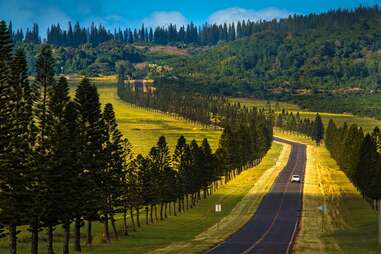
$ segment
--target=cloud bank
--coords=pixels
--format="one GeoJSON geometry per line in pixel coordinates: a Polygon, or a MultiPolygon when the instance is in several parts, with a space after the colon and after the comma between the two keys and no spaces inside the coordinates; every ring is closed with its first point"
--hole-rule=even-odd
{"type": "Polygon", "coordinates": [[[269,8],[258,10],[241,8],[239,7],[232,7],[215,12],[208,17],[208,23],[212,23],[220,24],[240,21],[245,20],[257,21],[262,20],[268,20],[284,18],[288,17],[291,13],[289,11],[276,8],[269,8]]]}
{"type": "Polygon", "coordinates": [[[142,22],[145,26],[150,27],[163,26],[167,26],[170,24],[175,24],[179,26],[186,25],[188,22],[184,15],[180,12],[176,11],[168,11],[170,12],[164,11],[156,11],[158,12],[154,12],[149,16],[143,19],[142,22]]]}

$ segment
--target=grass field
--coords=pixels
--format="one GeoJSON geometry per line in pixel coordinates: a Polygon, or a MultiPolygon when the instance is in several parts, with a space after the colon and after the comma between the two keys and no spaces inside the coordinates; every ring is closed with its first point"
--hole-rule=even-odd
{"type": "Polygon", "coordinates": [[[331,157],[327,149],[323,146],[318,147],[313,145],[309,140],[305,140],[303,137],[276,131],[275,134],[286,138],[303,142],[309,144],[307,150],[307,163],[305,179],[301,230],[298,235],[294,249],[294,253],[312,253],[310,254],[327,253],[341,254],[348,253],[381,253],[381,248],[377,244],[377,215],[363,199],[361,195],[331,157]],[[327,212],[323,215],[318,207],[326,204],[327,212]]]}
{"type": "MultiPolygon", "coordinates": [[[[193,139],[196,139],[196,141],[201,142],[203,138],[207,138],[213,149],[217,148],[221,131],[192,122],[186,120],[182,118],[176,117],[149,109],[136,107],[121,100],[117,97],[115,84],[109,83],[101,83],[97,82],[98,92],[99,92],[102,105],[106,103],[112,103],[114,108],[119,127],[125,137],[127,137],[132,144],[134,153],[142,153],[147,154],[151,147],[155,145],[161,135],[165,136],[171,148],[174,148],[178,138],[183,134],[189,142],[193,139]]],[[[71,85],[71,93],[74,94],[75,85],[71,85]]]]}
{"type": "MultiPolygon", "coordinates": [[[[270,108],[274,110],[278,110],[278,106],[276,106],[277,102],[273,101],[269,101],[260,99],[250,98],[229,98],[229,102],[239,103],[243,106],[249,107],[249,108],[253,107],[257,107],[258,109],[262,109],[262,108],[266,109],[266,110],[270,108]]],[[[283,102],[278,102],[279,108],[279,110],[286,109],[284,110],[291,111],[301,111],[300,107],[297,105],[291,103],[283,102]]]]}
{"type": "MultiPolygon", "coordinates": [[[[131,233],[129,237],[123,237],[108,244],[102,243],[102,226],[99,222],[93,225],[95,241],[94,245],[90,248],[84,246],[83,253],[88,254],[121,254],[154,252],[159,253],[194,253],[214,245],[236,230],[246,222],[248,218],[252,215],[264,194],[268,190],[279,171],[287,162],[290,147],[275,143],[259,165],[246,171],[227,184],[220,187],[218,191],[206,199],[199,202],[197,206],[180,215],[170,217],[166,220],[148,226],[144,225],[144,215],[140,216],[142,227],[136,232],[131,233]],[[222,204],[222,212],[218,214],[212,212],[216,203],[222,204]],[[218,230],[215,223],[219,223],[218,230]]],[[[23,254],[29,253],[30,243],[30,234],[24,230],[19,236],[18,253],[23,254]]],[[[57,226],[55,234],[55,247],[58,254],[62,251],[62,228],[57,226]]],[[[46,231],[41,231],[40,253],[46,254],[46,231]]],[[[3,238],[0,242],[0,253],[7,253],[7,240],[3,238]]],[[[117,227],[122,228],[122,218],[117,217],[117,227]]],[[[85,227],[81,230],[84,234],[85,227]]]]}
{"type": "MultiPolygon", "coordinates": [[[[341,125],[345,122],[350,125],[351,124],[356,124],[362,127],[364,131],[369,132],[373,130],[377,126],[381,127],[381,121],[374,118],[366,117],[362,117],[350,114],[339,114],[331,113],[319,112],[325,125],[327,125],[330,119],[334,120],[336,124],[341,125]]],[[[290,103],[282,102],[278,102],[279,108],[275,107],[276,103],[275,101],[270,101],[271,109],[279,111],[285,109],[290,112],[299,112],[302,118],[307,118],[314,119],[317,112],[304,111],[297,105],[290,103]]],[[[268,111],[269,107],[268,101],[264,100],[257,99],[251,98],[230,98],[230,101],[235,102],[239,102],[243,105],[250,107],[264,108],[268,111]]]]}

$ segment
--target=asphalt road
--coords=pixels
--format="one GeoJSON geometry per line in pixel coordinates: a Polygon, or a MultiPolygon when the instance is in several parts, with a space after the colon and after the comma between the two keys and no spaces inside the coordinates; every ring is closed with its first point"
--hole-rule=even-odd
{"type": "Polygon", "coordinates": [[[273,184],[271,189],[264,197],[255,214],[243,228],[215,247],[206,252],[209,254],[232,254],[236,253],[253,254],[287,254],[292,252],[292,245],[299,222],[298,214],[302,207],[303,184],[306,161],[306,145],[275,138],[276,141],[292,144],[291,153],[287,164],[277,177],[273,184]],[[302,183],[291,183],[291,176],[296,174],[301,176],[302,183]]]}

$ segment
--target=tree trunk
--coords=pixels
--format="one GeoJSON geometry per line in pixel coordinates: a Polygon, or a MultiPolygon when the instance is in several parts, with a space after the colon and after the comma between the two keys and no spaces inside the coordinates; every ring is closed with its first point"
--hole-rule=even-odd
{"type": "Polygon", "coordinates": [[[164,204],[164,217],[166,220],[167,216],[167,208],[168,204],[166,201],[164,204]]]}
{"type": "Polygon", "coordinates": [[[17,231],[16,224],[13,224],[9,225],[9,242],[10,254],[16,254],[17,252],[17,231]]]}
{"type": "Polygon", "coordinates": [[[130,220],[131,218],[132,228],[134,232],[136,231],[134,218],[133,213],[133,208],[131,205],[130,210],[130,218],[131,216],[130,220]]]}
{"type": "Polygon", "coordinates": [[[140,229],[141,224],[140,226],[140,210],[139,205],[137,205],[136,210],[136,215],[137,225],[140,229]]]}
{"type": "Polygon", "coordinates": [[[162,221],[164,219],[163,216],[163,202],[161,202],[160,205],[160,220],[162,221]]]}
{"type": "Polygon", "coordinates": [[[63,241],[63,254],[69,254],[69,248],[70,232],[70,222],[68,221],[66,221],[63,226],[64,230],[63,241]]]}
{"type": "Polygon", "coordinates": [[[91,245],[92,243],[93,238],[92,237],[92,222],[89,218],[87,228],[87,245],[91,245]]]}
{"type": "Polygon", "coordinates": [[[181,198],[182,197],[179,197],[178,202],[178,212],[181,213],[182,207],[181,206],[181,201],[182,203],[181,198]]]}
{"type": "Polygon", "coordinates": [[[146,225],[150,224],[149,223],[149,218],[148,220],[149,214],[149,207],[147,206],[145,206],[146,221],[146,225]]]}
{"type": "Polygon", "coordinates": [[[37,223],[34,225],[32,225],[31,229],[32,237],[31,242],[32,240],[31,250],[31,254],[38,254],[38,249],[39,235],[37,223]]]}
{"type": "Polygon", "coordinates": [[[77,252],[81,252],[81,235],[80,237],[81,222],[79,216],[77,219],[76,217],[75,224],[75,245],[74,250],[77,252]]]}
{"type": "Polygon", "coordinates": [[[118,240],[119,236],[118,237],[118,232],[116,227],[114,215],[113,213],[110,214],[111,218],[110,216],[112,228],[113,230],[114,238],[118,240]]]}
{"type": "Polygon", "coordinates": [[[48,247],[47,252],[48,250],[48,254],[55,254],[53,246],[53,227],[54,226],[50,225],[48,227],[48,235],[47,239],[48,247]]]}
{"type": "Polygon", "coordinates": [[[151,204],[150,209],[150,220],[152,224],[153,222],[153,204],[151,204]]]}
{"type": "Polygon", "coordinates": [[[105,213],[103,222],[104,226],[103,238],[105,242],[110,242],[110,237],[109,226],[109,222],[108,215],[109,214],[105,213]]]}
{"type": "Polygon", "coordinates": [[[173,204],[173,215],[176,216],[177,216],[176,211],[176,201],[174,201],[173,204]]]}
{"type": "Polygon", "coordinates": [[[127,236],[128,236],[128,232],[127,219],[127,208],[125,207],[123,211],[123,215],[124,231],[124,235],[127,236]]]}
{"type": "Polygon", "coordinates": [[[188,211],[189,207],[189,196],[190,195],[186,194],[186,208],[188,211]]]}
{"type": "Polygon", "coordinates": [[[155,213],[155,219],[157,223],[158,221],[158,217],[157,210],[157,206],[156,203],[154,207],[155,213]]]}
{"type": "Polygon", "coordinates": [[[206,199],[207,197],[208,189],[209,188],[205,187],[203,193],[203,199],[206,199]]]}

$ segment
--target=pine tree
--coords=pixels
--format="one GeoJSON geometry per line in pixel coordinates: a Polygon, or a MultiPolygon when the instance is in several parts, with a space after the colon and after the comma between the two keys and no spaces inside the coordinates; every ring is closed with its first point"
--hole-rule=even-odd
{"type": "Polygon", "coordinates": [[[201,146],[202,156],[203,167],[202,170],[202,186],[204,194],[204,198],[206,198],[208,191],[209,186],[216,180],[218,180],[218,176],[217,165],[216,159],[206,138],[204,138],[201,146]]]}
{"type": "Polygon", "coordinates": [[[54,83],[49,95],[48,108],[48,115],[46,129],[46,136],[49,143],[49,152],[48,159],[50,160],[48,168],[45,171],[42,177],[43,182],[45,183],[46,193],[44,193],[44,202],[45,206],[44,215],[44,223],[48,228],[48,254],[54,254],[53,243],[53,234],[54,226],[58,224],[62,221],[61,215],[65,213],[65,211],[60,209],[63,202],[64,204],[65,196],[65,190],[66,186],[62,184],[62,178],[61,149],[64,148],[62,144],[65,124],[64,119],[66,106],[69,102],[69,88],[66,78],[61,77],[57,83],[54,83]]]}
{"type": "Polygon", "coordinates": [[[96,87],[85,77],[80,83],[76,91],[75,100],[79,115],[79,122],[81,146],[81,154],[80,163],[82,171],[83,186],[87,186],[81,194],[86,205],[81,206],[84,217],[88,220],[87,227],[87,243],[92,245],[92,221],[98,219],[97,212],[103,208],[103,203],[101,187],[103,179],[103,170],[105,166],[104,157],[103,145],[105,142],[104,124],[101,112],[99,97],[96,87]]]}
{"type": "Polygon", "coordinates": [[[164,203],[166,200],[166,196],[170,187],[168,182],[165,176],[168,175],[168,172],[171,168],[171,160],[169,152],[169,148],[166,142],[165,136],[161,136],[158,141],[156,148],[156,151],[154,159],[152,160],[155,167],[157,167],[159,179],[160,192],[159,196],[160,208],[160,219],[163,220],[164,218],[164,203]]]}
{"type": "Polygon", "coordinates": [[[315,141],[318,146],[324,138],[324,126],[321,118],[319,114],[317,114],[314,123],[313,133],[312,136],[314,141],[315,141]]]}
{"type": "Polygon", "coordinates": [[[379,164],[377,160],[378,156],[376,149],[376,145],[373,140],[369,134],[367,134],[364,139],[361,145],[359,157],[359,161],[354,177],[355,183],[367,197],[375,198],[376,190],[378,187],[372,184],[374,183],[373,178],[378,174],[374,174],[377,172],[379,164]]]}
{"type": "Polygon", "coordinates": [[[108,103],[105,106],[103,115],[106,138],[106,143],[104,148],[105,160],[106,163],[105,168],[103,186],[103,195],[105,199],[104,217],[105,231],[106,229],[105,236],[107,241],[109,241],[109,233],[107,232],[108,226],[108,216],[110,216],[115,238],[118,238],[118,234],[116,229],[114,216],[115,212],[115,207],[119,206],[118,200],[122,193],[122,187],[123,183],[122,181],[126,155],[125,146],[125,142],[129,142],[124,139],[118,128],[112,104],[108,103]]]}
{"type": "Polygon", "coordinates": [[[179,203],[178,204],[178,212],[180,212],[184,210],[183,204],[184,200],[185,190],[185,183],[186,179],[185,173],[187,165],[186,164],[186,151],[187,147],[186,140],[184,136],[180,136],[176,145],[174,153],[172,157],[172,164],[175,171],[176,169],[178,175],[177,180],[177,186],[176,190],[179,203]]]}
{"type": "Polygon", "coordinates": [[[61,168],[60,175],[61,179],[61,183],[59,186],[60,192],[64,194],[62,197],[60,206],[62,210],[61,213],[61,220],[64,230],[63,254],[69,254],[70,226],[71,221],[81,216],[80,209],[83,203],[81,192],[85,190],[82,186],[83,182],[82,182],[79,159],[80,149],[80,133],[78,119],[78,113],[76,104],[71,101],[66,105],[62,123],[63,127],[56,150],[57,162],[57,167],[61,168]]]}
{"type": "MultiPolygon", "coordinates": [[[[52,92],[52,89],[55,84],[54,73],[54,59],[53,59],[51,47],[47,45],[43,45],[38,56],[36,67],[36,77],[33,89],[35,93],[36,106],[34,107],[38,130],[36,142],[36,154],[35,165],[32,172],[32,176],[39,183],[33,186],[33,205],[30,211],[31,217],[30,226],[32,234],[32,254],[38,254],[38,239],[39,229],[42,225],[41,222],[46,222],[49,227],[51,223],[49,216],[45,213],[49,206],[47,199],[49,196],[48,178],[44,178],[50,173],[52,167],[50,139],[48,131],[52,124],[49,105],[50,105],[50,96],[52,92]]],[[[48,238],[51,239],[52,233],[50,229],[48,233],[48,238]]],[[[49,246],[50,254],[52,246],[49,246]]],[[[48,245],[53,242],[48,241],[48,245]]]]}

